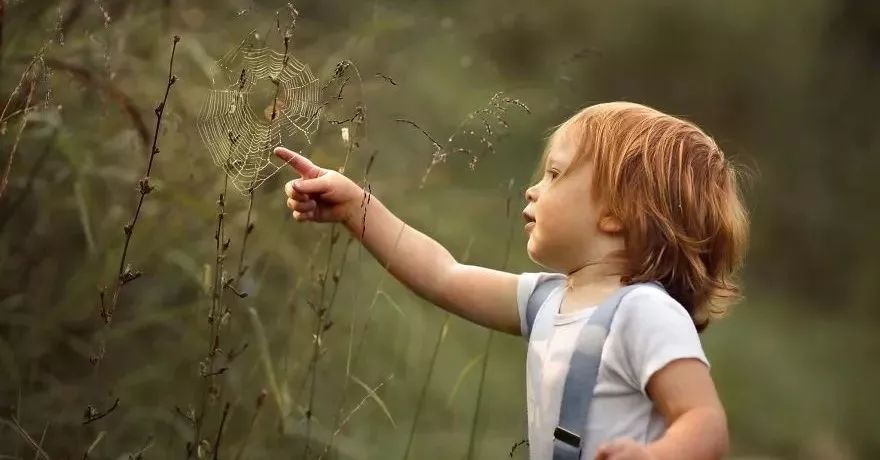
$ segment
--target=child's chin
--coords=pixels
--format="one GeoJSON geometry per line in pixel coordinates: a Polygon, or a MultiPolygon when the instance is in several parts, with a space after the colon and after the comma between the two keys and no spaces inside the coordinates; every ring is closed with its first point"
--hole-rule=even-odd
{"type": "Polygon", "coordinates": [[[537,245],[535,243],[533,238],[530,238],[527,244],[527,253],[531,261],[539,265],[544,266],[544,262],[542,260],[542,255],[538,249],[537,245]]]}
{"type": "Polygon", "coordinates": [[[530,240],[527,246],[527,252],[531,261],[549,271],[556,272],[563,272],[556,267],[560,265],[553,262],[553,258],[539,250],[534,243],[530,240]]]}

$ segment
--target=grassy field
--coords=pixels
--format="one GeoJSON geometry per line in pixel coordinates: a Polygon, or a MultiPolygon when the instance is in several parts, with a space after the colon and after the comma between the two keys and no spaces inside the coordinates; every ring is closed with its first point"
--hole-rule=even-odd
{"type": "MultiPolygon", "coordinates": [[[[286,130],[279,141],[360,182],[409,224],[430,234],[461,259],[514,272],[540,270],[525,255],[519,215],[527,186],[549,130],[578,108],[601,100],[634,100],[694,119],[714,135],[730,156],[757,173],[746,194],[753,221],[751,249],[744,274],[745,300],[702,336],[729,419],[733,458],[853,459],[880,456],[877,408],[878,369],[876,231],[878,143],[873,112],[880,95],[874,72],[878,8],[856,1],[756,2],[552,2],[539,8],[526,1],[434,2],[276,2],[169,0],[148,3],[113,0],[0,0],[0,172],[6,184],[0,192],[0,458],[527,458],[527,449],[510,450],[525,437],[525,347],[521,339],[481,329],[421,301],[392,278],[341,227],[294,223],[285,207],[282,184],[295,176],[283,168],[249,193],[238,190],[212,156],[223,149],[199,136],[210,92],[224,77],[235,86],[238,71],[217,74],[216,61],[254,35],[281,56],[287,54],[310,67],[320,88],[318,124],[309,135],[286,130]]],[[[274,84],[265,78],[256,83],[250,109],[270,123],[278,99],[274,84]]]]}

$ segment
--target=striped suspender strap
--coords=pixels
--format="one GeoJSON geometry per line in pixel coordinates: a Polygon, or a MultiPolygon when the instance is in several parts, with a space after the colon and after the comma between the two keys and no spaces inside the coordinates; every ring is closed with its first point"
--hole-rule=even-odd
{"type": "Polygon", "coordinates": [[[559,279],[552,279],[538,285],[533,292],[527,302],[525,316],[526,325],[525,336],[526,340],[530,337],[533,325],[538,312],[541,306],[544,302],[555,289],[564,286],[566,280],[561,278],[559,279]]]}
{"type": "Polygon", "coordinates": [[[622,298],[637,287],[648,286],[660,289],[658,285],[651,283],[639,283],[620,288],[603,301],[592,315],[581,331],[575,344],[564,386],[558,423],[553,434],[553,460],[580,460],[589,410],[597,381],[603,346],[616,311],[622,298]]]}

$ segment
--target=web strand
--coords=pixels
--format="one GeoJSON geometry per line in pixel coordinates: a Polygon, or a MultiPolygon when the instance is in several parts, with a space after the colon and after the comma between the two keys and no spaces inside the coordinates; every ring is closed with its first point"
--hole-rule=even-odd
{"type": "Polygon", "coordinates": [[[234,186],[242,193],[255,189],[277,172],[283,165],[272,153],[274,146],[285,145],[295,148],[309,146],[313,134],[317,131],[322,107],[320,82],[308,66],[287,53],[281,53],[265,47],[256,47],[246,40],[216,62],[216,72],[221,74],[222,83],[215,81],[200,111],[197,124],[199,134],[208,149],[215,164],[228,174],[234,186]],[[275,86],[275,98],[262,114],[255,111],[251,103],[254,88],[264,80],[275,86]]]}

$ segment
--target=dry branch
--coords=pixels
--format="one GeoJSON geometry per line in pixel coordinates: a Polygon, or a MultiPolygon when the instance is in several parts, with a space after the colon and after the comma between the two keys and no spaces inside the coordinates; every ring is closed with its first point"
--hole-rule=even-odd
{"type": "Polygon", "coordinates": [[[174,35],[165,90],[163,99],[155,109],[156,120],[149,160],[144,175],[138,182],[138,189],[139,199],[132,218],[123,228],[125,236],[125,240],[117,272],[117,284],[109,305],[105,305],[103,301],[103,292],[101,296],[100,312],[105,324],[109,325],[118,303],[119,294],[123,286],[141,275],[140,271],[133,271],[130,266],[126,266],[126,259],[133,232],[138,220],[145,198],[153,189],[149,182],[150,175],[155,157],[160,151],[158,145],[160,129],[170,90],[178,78],[173,73],[174,56],[180,36],[174,35]]]}

